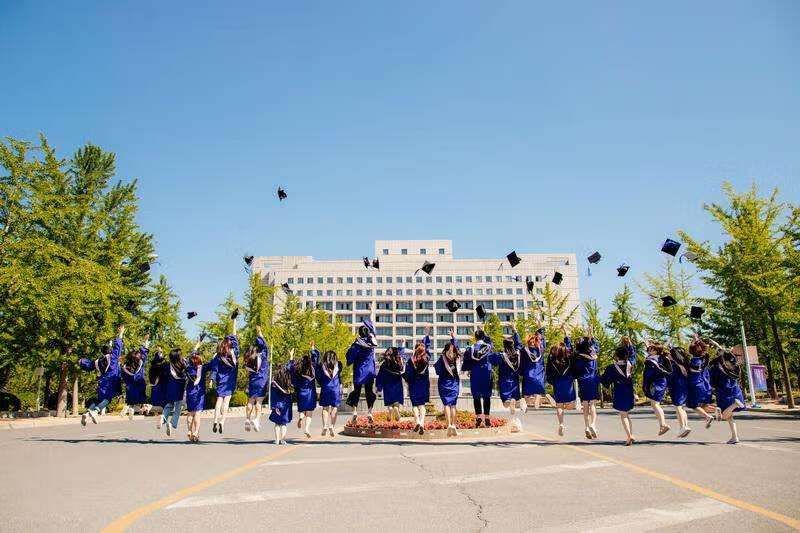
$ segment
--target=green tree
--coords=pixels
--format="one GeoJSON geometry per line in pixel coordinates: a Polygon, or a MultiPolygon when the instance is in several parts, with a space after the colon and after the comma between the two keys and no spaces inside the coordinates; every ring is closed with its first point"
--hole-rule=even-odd
{"type": "Polygon", "coordinates": [[[676,270],[672,259],[664,259],[659,275],[644,274],[645,283],[639,287],[648,297],[649,306],[646,312],[649,319],[646,329],[650,335],[667,342],[677,345],[685,344],[691,321],[688,314],[691,303],[691,276],[682,269],[676,270]],[[661,297],[672,296],[677,302],[674,306],[664,307],[661,297]]]}
{"type": "Polygon", "coordinates": [[[562,341],[565,334],[570,332],[577,320],[579,312],[579,305],[571,307],[569,303],[569,295],[566,293],[562,293],[551,283],[547,282],[543,290],[542,297],[542,307],[540,308],[538,317],[545,328],[545,335],[548,346],[562,341]]]}
{"type": "Polygon", "coordinates": [[[800,281],[797,271],[791,268],[792,258],[798,250],[791,231],[791,219],[788,227],[780,225],[788,214],[785,206],[778,201],[778,191],[774,189],[768,197],[761,197],[755,184],[743,194],[738,194],[728,182],[723,187],[727,197],[727,205],[708,204],[703,207],[723,231],[727,240],[713,251],[710,243],[695,240],[685,231],[679,232],[689,251],[697,255],[695,263],[702,272],[703,281],[718,292],[732,312],[742,313],[745,309],[764,314],[774,350],[781,367],[784,388],[788,406],[794,407],[788,363],[784,345],[787,335],[785,330],[786,318],[795,310],[797,285],[800,281]]]}
{"type": "Polygon", "coordinates": [[[151,292],[148,303],[149,311],[144,325],[145,329],[142,334],[149,334],[153,344],[168,350],[174,347],[179,347],[186,351],[191,348],[191,343],[187,338],[179,316],[180,300],[168,284],[166,276],[161,275],[158,281],[151,286],[151,292]]]}
{"type": "Polygon", "coordinates": [[[485,333],[491,338],[496,350],[502,350],[504,336],[503,333],[503,327],[499,317],[494,313],[492,313],[487,316],[482,328],[485,333]]]}

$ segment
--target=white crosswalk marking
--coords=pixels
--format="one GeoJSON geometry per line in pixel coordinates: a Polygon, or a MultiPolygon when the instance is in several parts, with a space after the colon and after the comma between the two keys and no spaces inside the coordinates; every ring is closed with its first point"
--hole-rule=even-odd
{"type": "Polygon", "coordinates": [[[533,531],[543,531],[563,533],[578,532],[629,533],[633,531],[648,531],[711,517],[737,510],[736,508],[714,499],[708,498],[703,498],[689,502],[672,504],[664,507],[638,509],[634,511],[594,518],[554,527],[549,527],[533,531]]]}
{"type": "Polygon", "coordinates": [[[165,508],[167,509],[208,506],[252,502],[281,500],[285,499],[350,494],[389,489],[400,489],[418,487],[422,485],[451,485],[464,484],[558,473],[564,472],[616,466],[613,462],[601,461],[591,461],[577,464],[558,464],[535,468],[473,474],[425,480],[379,482],[356,485],[324,487],[301,489],[283,489],[271,490],[248,493],[232,493],[209,496],[188,497],[165,508]]]}
{"type": "Polygon", "coordinates": [[[772,446],[754,443],[748,442],[742,442],[740,441],[738,445],[742,446],[766,451],[783,452],[785,453],[800,454],[800,449],[791,449],[787,447],[772,446]]]}

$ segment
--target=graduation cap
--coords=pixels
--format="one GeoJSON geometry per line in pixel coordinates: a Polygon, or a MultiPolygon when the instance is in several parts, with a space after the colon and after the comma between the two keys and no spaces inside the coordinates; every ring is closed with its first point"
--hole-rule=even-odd
{"type": "Polygon", "coordinates": [[[187,319],[191,320],[192,319],[197,316],[197,313],[193,311],[191,311],[187,313],[187,319]]]}
{"type": "Polygon", "coordinates": [[[682,263],[682,259],[685,257],[688,261],[692,262],[696,259],[697,259],[698,255],[692,252],[684,252],[679,258],[679,262],[682,263]]]}
{"type": "Polygon", "coordinates": [[[520,282],[521,280],[521,276],[517,276],[514,278],[516,282],[520,282]]]}
{"type": "Polygon", "coordinates": [[[151,267],[149,263],[144,263],[139,266],[139,269],[142,274],[143,273],[150,271],[151,267]]]}
{"type": "Polygon", "coordinates": [[[669,307],[675,305],[677,302],[673,296],[669,295],[661,297],[662,304],[662,307],[669,307]]]}
{"type": "Polygon", "coordinates": [[[278,187],[277,192],[278,197],[280,201],[282,201],[287,198],[287,195],[285,191],[280,187],[278,187]]]}
{"type": "Polygon", "coordinates": [[[705,311],[706,310],[702,307],[698,306],[691,306],[690,313],[690,317],[694,319],[700,319],[705,311]]]}
{"type": "Polygon", "coordinates": [[[365,268],[369,268],[370,264],[370,262],[369,258],[365,256],[364,258],[363,256],[363,263],[365,268]]]}
{"type": "Polygon", "coordinates": [[[425,272],[426,274],[430,275],[434,269],[436,263],[432,263],[427,261],[424,261],[423,266],[418,269],[415,272],[415,274],[421,270],[425,272]]]}
{"type": "Polygon", "coordinates": [[[239,316],[240,312],[241,311],[237,308],[231,313],[230,317],[233,321],[234,320],[239,316]]]}
{"type": "Polygon", "coordinates": [[[128,300],[127,304],[126,302],[125,310],[132,313],[134,312],[136,308],[136,304],[134,300],[128,300]]]}
{"type": "Polygon", "coordinates": [[[554,277],[553,275],[552,282],[556,285],[560,285],[563,279],[563,275],[559,272],[555,272],[554,277]]]}
{"type": "Polygon", "coordinates": [[[592,264],[598,264],[602,257],[600,253],[596,251],[587,258],[589,263],[592,264]]]}
{"type": "Polygon", "coordinates": [[[531,280],[527,280],[526,283],[527,291],[528,293],[532,293],[534,288],[534,282],[531,280]]]}
{"type": "Polygon", "coordinates": [[[627,273],[629,269],[629,265],[622,263],[617,269],[616,268],[618,277],[624,277],[627,273]]]}
{"type": "Polygon", "coordinates": [[[486,316],[487,314],[483,306],[484,305],[478,305],[476,308],[476,312],[479,318],[479,319],[483,320],[486,316]]]}
{"type": "Polygon", "coordinates": [[[513,268],[518,265],[521,261],[521,260],[518,256],[515,251],[511,251],[506,257],[511,267],[513,268]]]}
{"type": "Polygon", "coordinates": [[[289,283],[283,283],[281,286],[283,290],[287,292],[287,293],[291,292],[290,288],[288,284],[289,283]]]}
{"type": "Polygon", "coordinates": [[[199,340],[201,342],[205,339],[208,334],[204,331],[200,333],[199,340]]]}
{"type": "Polygon", "coordinates": [[[459,309],[460,309],[461,305],[457,300],[453,299],[449,301],[448,301],[446,305],[447,309],[452,313],[454,313],[459,309]]]}
{"type": "Polygon", "coordinates": [[[376,269],[378,269],[380,268],[380,264],[378,258],[374,258],[372,262],[372,267],[376,269]]]}
{"type": "Polygon", "coordinates": [[[674,257],[677,253],[681,245],[682,244],[671,239],[667,238],[662,246],[661,251],[670,255],[674,257]]]}
{"type": "Polygon", "coordinates": [[[244,257],[243,255],[243,260],[247,267],[253,266],[252,265],[252,263],[254,259],[254,256],[252,255],[245,255],[244,257]]]}

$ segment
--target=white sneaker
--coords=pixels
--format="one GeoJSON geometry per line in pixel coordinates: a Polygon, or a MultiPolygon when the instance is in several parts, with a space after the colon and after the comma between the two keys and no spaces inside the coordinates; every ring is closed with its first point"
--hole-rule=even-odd
{"type": "Polygon", "coordinates": [[[127,406],[121,410],[119,416],[121,417],[119,418],[124,418],[126,416],[128,407],[127,406]]]}
{"type": "Polygon", "coordinates": [[[86,426],[87,422],[87,417],[86,413],[85,413],[81,415],[81,424],[82,426],[86,426]]]}
{"type": "Polygon", "coordinates": [[[311,438],[311,434],[308,430],[304,430],[304,433],[306,437],[310,439],[311,438]]]}
{"type": "Polygon", "coordinates": [[[686,437],[690,434],[692,430],[691,428],[687,426],[687,427],[684,428],[678,436],[681,438],[685,438],[686,437]]]}
{"type": "Polygon", "coordinates": [[[286,445],[288,444],[286,440],[281,440],[280,443],[282,445],[286,445]]]}
{"type": "Polygon", "coordinates": [[[251,421],[252,427],[256,433],[260,431],[260,424],[258,418],[255,419],[251,421]]]}
{"type": "Polygon", "coordinates": [[[563,424],[559,424],[558,429],[558,434],[559,436],[563,436],[564,435],[565,427],[563,424]]]}
{"type": "Polygon", "coordinates": [[[739,443],[739,439],[735,437],[733,437],[728,441],[726,442],[729,444],[737,444],[739,443]]]}
{"type": "Polygon", "coordinates": [[[669,431],[671,430],[670,426],[666,425],[661,427],[658,433],[659,436],[663,435],[669,431]]]}
{"type": "Polygon", "coordinates": [[[591,432],[588,427],[586,428],[585,429],[585,436],[588,440],[592,440],[593,437],[592,436],[591,432]]]}
{"type": "Polygon", "coordinates": [[[589,426],[589,430],[591,434],[593,439],[597,439],[598,437],[598,435],[594,426],[589,426]]]}
{"type": "Polygon", "coordinates": [[[281,445],[281,443],[280,439],[276,439],[275,441],[275,445],[279,445],[277,446],[281,445]]]}
{"type": "Polygon", "coordinates": [[[89,410],[88,413],[89,416],[93,423],[95,424],[99,423],[97,421],[97,415],[93,410],[89,410]]]}
{"type": "Polygon", "coordinates": [[[129,408],[128,411],[128,419],[131,421],[135,420],[134,419],[134,412],[133,408],[129,408]]]}
{"type": "Polygon", "coordinates": [[[244,425],[245,431],[249,432],[251,429],[251,422],[248,418],[244,421],[244,425]]]}
{"type": "Polygon", "coordinates": [[[350,421],[351,424],[355,424],[357,421],[358,415],[354,413],[351,418],[350,421]]]}

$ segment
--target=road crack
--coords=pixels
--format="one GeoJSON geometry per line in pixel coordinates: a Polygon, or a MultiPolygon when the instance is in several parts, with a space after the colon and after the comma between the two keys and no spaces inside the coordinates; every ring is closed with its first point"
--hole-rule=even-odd
{"type": "Polygon", "coordinates": [[[459,491],[466,499],[468,503],[472,505],[476,509],[475,518],[483,524],[479,530],[484,530],[488,528],[489,521],[484,518],[483,513],[484,510],[483,505],[470,495],[466,489],[465,485],[456,485],[459,491]]]}

